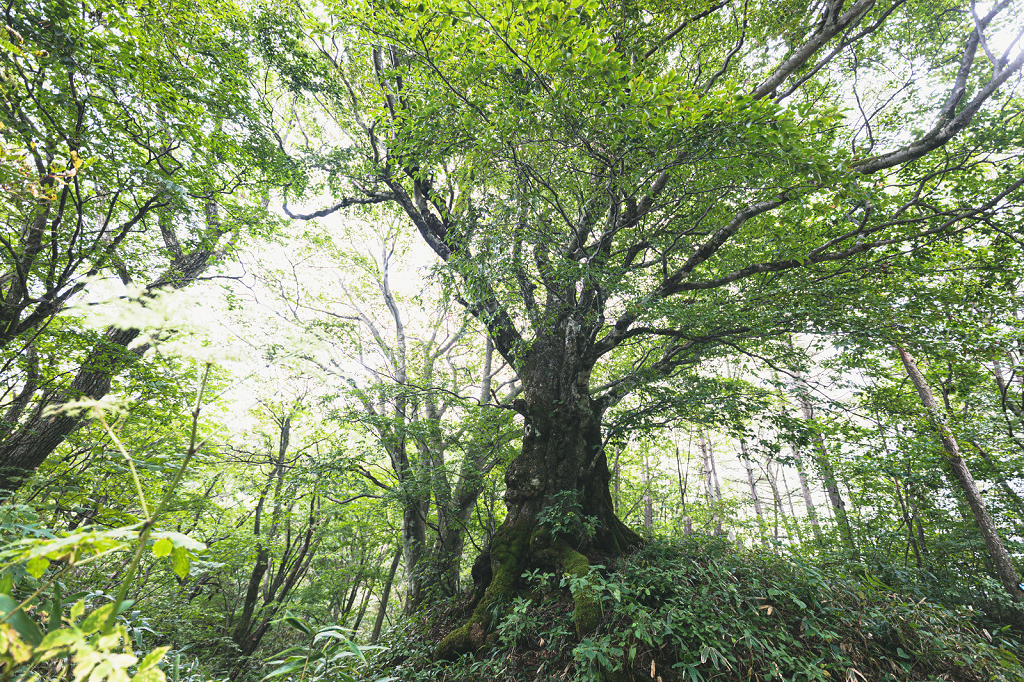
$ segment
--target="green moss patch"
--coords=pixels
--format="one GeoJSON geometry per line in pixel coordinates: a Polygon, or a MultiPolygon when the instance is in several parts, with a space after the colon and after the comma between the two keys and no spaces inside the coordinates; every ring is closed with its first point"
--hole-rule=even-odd
{"type": "MultiPolygon", "coordinates": [[[[602,614],[602,607],[600,597],[592,587],[585,585],[573,589],[574,613],[573,618],[577,637],[582,638],[596,629],[602,614]]],[[[557,558],[557,563],[565,575],[578,580],[588,578],[590,571],[590,564],[586,556],[574,550],[564,540],[558,540],[551,546],[551,551],[557,558]]]]}
{"type": "Polygon", "coordinates": [[[514,593],[516,582],[523,570],[528,542],[531,536],[532,525],[529,519],[522,519],[508,529],[500,530],[492,541],[491,550],[492,575],[490,583],[467,622],[447,635],[438,646],[435,655],[438,660],[451,660],[463,654],[474,652],[485,645],[496,605],[510,600],[514,593]]]}

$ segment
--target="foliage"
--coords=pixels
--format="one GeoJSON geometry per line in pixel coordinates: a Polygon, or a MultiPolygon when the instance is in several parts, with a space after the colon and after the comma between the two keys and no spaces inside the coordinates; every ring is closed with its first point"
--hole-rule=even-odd
{"type": "Polygon", "coordinates": [[[566,490],[552,496],[549,505],[542,509],[537,518],[538,524],[548,529],[554,539],[561,535],[575,538],[578,544],[584,543],[593,537],[599,522],[596,517],[583,515],[583,507],[579,500],[579,492],[566,490]]]}
{"type": "MultiPolygon", "coordinates": [[[[378,650],[378,646],[358,646],[344,635],[338,626],[328,626],[315,631],[306,622],[289,613],[281,621],[310,638],[307,644],[290,648],[276,655],[286,658],[270,661],[271,665],[281,664],[265,676],[263,680],[279,679],[316,682],[327,681],[353,682],[364,677],[361,672],[368,664],[364,652],[378,650]]],[[[373,678],[373,682],[390,682],[394,677],[373,678]]]]}
{"type": "Polygon", "coordinates": [[[852,0],[808,3],[399,0],[280,5],[166,1],[17,0],[6,7],[0,44],[0,457],[21,444],[50,443],[46,407],[92,376],[83,409],[132,404],[128,413],[83,413],[28,484],[1,507],[0,658],[1,676],[161,681],[161,655],[191,659],[189,679],[428,679],[895,680],[1021,680],[1021,607],[1004,593],[925,417],[892,356],[893,342],[914,350],[1014,558],[1023,553],[1024,273],[1019,225],[1024,150],[1018,5],[852,0]],[[210,316],[241,318],[234,330],[257,358],[217,370],[186,363],[219,355],[161,290],[189,284],[249,236],[265,240],[229,278],[224,316],[210,288],[199,294],[210,316]],[[459,647],[494,646],[441,667],[431,661],[448,633],[459,647]],[[645,525],[646,549],[625,556],[627,531],[607,532],[617,519],[645,525]],[[218,406],[199,424],[190,384],[208,380],[218,406]],[[280,197],[302,236],[291,240],[267,206],[280,197]],[[97,301],[108,285],[134,302],[130,314],[97,301]],[[392,623],[386,650],[360,645],[384,621],[392,623]],[[407,564],[391,585],[388,566],[400,536],[407,564]],[[441,262],[425,268],[409,224],[441,262]],[[511,535],[501,524],[503,493],[519,525],[511,535]],[[534,458],[528,471],[510,462],[521,444],[534,458]],[[330,207],[301,214],[289,202],[321,202],[330,207]],[[468,570],[468,547],[491,559],[468,570]],[[90,330],[84,310],[109,310],[90,330]],[[344,209],[360,213],[311,224],[344,209]]]}
{"type": "Polygon", "coordinates": [[[765,552],[739,551],[725,540],[696,536],[676,541],[653,540],[643,550],[622,560],[614,571],[591,575],[587,586],[601,595],[606,613],[599,628],[591,635],[573,643],[568,596],[559,590],[516,599],[498,628],[501,645],[471,666],[467,659],[443,671],[422,658],[404,665],[399,679],[471,680],[481,666],[493,666],[503,680],[519,677],[554,680],[570,668],[572,680],[655,679],[697,682],[704,680],[908,680],[1023,680],[1024,668],[1016,655],[1022,642],[1006,623],[990,630],[981,624],[982,615],[963,606],[946,606],[915,594],[912,584],[889,585],[881,579],[892,566],[839,563],[818,567],[765,552]]]}

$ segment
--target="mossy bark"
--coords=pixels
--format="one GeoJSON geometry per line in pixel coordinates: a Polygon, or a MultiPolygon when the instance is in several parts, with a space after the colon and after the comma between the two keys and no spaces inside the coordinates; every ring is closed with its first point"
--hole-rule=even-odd
{"type": "MultiPolygon", "coordinates": [[[[491,543],[490,556],[484,555],[474,564],[475,608],[469,620],[446,637],[436,650],[439,658],[449,658],[483,648],[496,606],[512,598],[524,569],[555,565],[570,576],[583,577],[590,571],[585,553],[595,552],[614,557],[641,545],[641,538],[616,517],[609,487],[611,478],[601,431],[601,419],[605,404],[590,397],[589,384],[592,359],[586,357],[585,348],[572,349],[589,341],[574,335],[568,320],[562,321],[567,327],[549,336],[541,335],[533,344],[527,360],[517,370],[524,385],[523,398],[515,401],[515,408],[524,418],[522,453],[509,465],[505,473],[507,515],[491,543]],[[553,539],[539,520],[555,500],[565,500],[565,492],[580,505],[577,513],[592,520],[593,536],[574,536],[566,532],[553,539]]],[[[600,619],[600,602],[591,591],[581,590],[575,597],[577,634],[582,636],[592,631],[600,619]]]]}
{"type": "Polygon", "coordinates": [[[478,600],[471,616],[468,621],[445,637],[437,648],[436,655],[438,659],[449,659],[478,650],[484,646],[496,606],[510,600],[514,593],[517,581],[523,570],[532,528],[527,519],[523,519],[517,524],[507,529],[500,529],[492,541],[490,551],[491,576],[485,591],[478,600]]]}
{"type": "MultiPolygon", "coordinates": [[[[587,586],[573,589],[574,611],[574,625],[577,636],[581,639],[595,630],[602,615],[602,608],[600,597],[592,587],[587,586]]],[[[586,578],[590,572],[590,563],[586,556],[575,550],[563,540],[559,539],[552,543],[548,552],[564,575],[579,579],[586,578]]]]}

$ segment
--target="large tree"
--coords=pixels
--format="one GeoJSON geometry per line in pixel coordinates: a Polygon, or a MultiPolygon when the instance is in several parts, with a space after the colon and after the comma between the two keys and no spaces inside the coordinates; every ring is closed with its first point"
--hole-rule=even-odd
{"type": "MultiPolygon", "coordinates": [[[[719,352],[770,352],[753,346],[821,323],[814,298],[835,290],[857,297],[894,256],[959,232],[1001,222],[1022,197],[1020,82],[1020,11],[1008,0],[981,8],[970,2],[883,0],[797,2],[540,0],[501,2],[482,0],[392,1],[329,5],[330,19],[304,17],[315,51],[301,52],[299,38],[266,42],[266,52],[297,87],[308,88],[347,128],[334,152],[320,158],[337,203],[304,218],[359,205],[388,203],[404,214],[444,265],[440,270],[522,380],[523,395],[513,403],[525,423],[522,452],[506,471],[506,519],[474,571],[479,593],[474,616],[443,642],[441,656],[482,646],[494,605],[512,592],[525,564],[553,564],[577,575],[587,567],[579,551],[623,552],[641,540],[613,514],[601,416],[623,398],[686,371],[719,352]],[[584,516],[596,518],[596,533],[552,536],[549,510],[574,497],[584,516]]],[[[581,634],[597,623],[594,608],[578,593],[575,624],[581,634]]]]}
{"type": "Polygon", "coordinates": [[[187,7],[173,0],[146,0],[129,5],[108,5],[87,0],[19,0],[6,5],[0,45],[0,380],[6,390],[0,397],[0,490],[13,490],[83,422],[76,415],[44,416],[45,408],[79,398],[103,398],[115,377],[132,365],[144,349],[127,350],[142,330],[111,327],[83,357],[72,351],[66,330],[77,325],[52,321],[95,278],[112,276],[145,289],[144,299],[157,289],[189,287],[232,248],[242,233],[267,224],[263,208],[251,195],[263,195],[279,158],[264,129],[265,105],[251,94],[254,75],[247,60],[243,15],[230,3],[187,7]],[[62,345],[59,368],[39,367],[40,347],[62,345]]]}

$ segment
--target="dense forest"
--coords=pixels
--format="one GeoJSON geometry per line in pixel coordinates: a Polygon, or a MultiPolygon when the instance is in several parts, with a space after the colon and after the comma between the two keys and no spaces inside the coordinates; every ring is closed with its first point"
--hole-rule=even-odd
{"type": "Polygon", "coordinates": [[[0,682],[627,680],[1024,681],[1024,88],[1024,6],[1017,0],[291,0],[8,0],[0,49],[0,682]]]}

